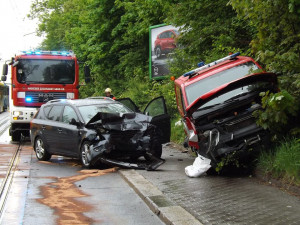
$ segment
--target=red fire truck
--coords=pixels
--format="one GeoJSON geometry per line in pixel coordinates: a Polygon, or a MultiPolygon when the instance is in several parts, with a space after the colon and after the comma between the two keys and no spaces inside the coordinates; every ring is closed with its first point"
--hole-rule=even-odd
{"type": "MultiPolygon", "coordinates": [[[[11,66],[11,85],[10,106],[11,126],[9,131],[12,141],[19,141],[22,133],[25,136],[29,136],[30,121],[40,106],[49,100],[60,99],[78,99],[79,79],[79,68],[76,56],[71,51],[67,52],[57,51],[25,51],[14,57],[9,63],[11,66]]],[[[1,79],[2,81],[6,81],[8,72],[8,64],[3,64],[3,75],[1,79]]]]}
{"type": "Polygon", "coordinates": [[[240,56],[238,52],[208,64],[200,63],[198,68],[184,74],[175,80],[175,91],[178,109],[181,116],[187,137],[185,146],[190,146],[192,150],[205,157],[211,159],[211,166],[216,167],[218,162],[225,156],[232,153],[248,160],[250,155],[264,145],[268,144],[269,136],[269,132],[256,124],[256,120],[253,113],[258,110],[264,110],[261,104],[261,92],[277,92],[278,90],[276,74],[265,72],[261,69],[260,65],[250,57],[240,56]]]}

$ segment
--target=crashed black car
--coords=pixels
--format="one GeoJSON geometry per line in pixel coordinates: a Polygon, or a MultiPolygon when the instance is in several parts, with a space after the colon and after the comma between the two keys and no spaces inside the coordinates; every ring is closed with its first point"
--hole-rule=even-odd
{"type": "Polygon", "coordinates": [[[109,98],[93,98],[73,100],[52,100],[41,106],[30,125],[30,134],[31,140],[36,156],[40,160],[49,160],[52,155],[61,155],[80,159],[84,167],[90,167],[98,163],[103,163],[121,167],[141,169],[154,170],[165,161],[161,159],[162,151],[162,144],[170,141],[170,118],[167,112],[165,102],[163,97],[159,97],[150,101],[142,114],[136,105],[129,99],[125,99],[118,101],[113,100],[109,98]],[[146,160],[138,160],[142,155],[146,160]]]}

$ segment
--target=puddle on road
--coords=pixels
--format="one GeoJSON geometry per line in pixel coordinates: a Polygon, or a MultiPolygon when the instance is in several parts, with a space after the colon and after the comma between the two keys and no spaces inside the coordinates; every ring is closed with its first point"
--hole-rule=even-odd
{"type": "Polygon", "coordinates": [[[110,169],[102,170],[85,170],[77,171],[81,174],[70,177],[62,177],[64,178],[51,177],[51,179],[55,179],[55,182],[49,183],[45,186],[40,187],[41,195],[45,197],[36,201],[43,204],[53,209],[58,217],[57,224],[66,225],[72,225],[76,224],[87,225],[102,221],[97,221],[84,215],[84,213],[92,210],[93,206],[78,200],[77,198],[89,196],[73,183],[80,181],[89,177],[96,177],[117,171],[115,167],[110,169]]]}

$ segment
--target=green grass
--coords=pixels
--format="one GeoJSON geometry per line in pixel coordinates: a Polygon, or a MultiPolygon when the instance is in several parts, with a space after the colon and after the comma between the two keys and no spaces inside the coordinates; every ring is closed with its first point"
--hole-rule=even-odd
{"type": "Polygon", "coordinates": [[[280,145],[276,146],[273,151],[266,152],[262,152],[259,158],[258,163],[258,168],[265,174],[269,175],[274,178],[282,180],[284,182],[300,186],[300,139],[292,138],[287,140],[280,143],[280,145]]]}
{"type": "Polygon", "coordinates": [[[175,118],[177,119],[172,119],[171,122],[171,138],[170,136],[171,141],[177,143],[177,144],[181,144],[183,143],[185,138],[185,134],[184,129],[182,124],[177,126],[174,124],[180,120],[181,119],[175,118]]]}

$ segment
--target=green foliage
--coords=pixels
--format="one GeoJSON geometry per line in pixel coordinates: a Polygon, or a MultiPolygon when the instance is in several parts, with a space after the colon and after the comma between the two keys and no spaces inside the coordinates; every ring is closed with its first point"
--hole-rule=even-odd
{"type": "Polygon", "coordinates": [[[179,114],[178,117],[171,120],[171,141],[172,141],[178,144],[183,144],[186,137],[184,130],[183,124],[182,123],[176,124],[179,120],[180,122],[179,114]]]}
{"type": "Polygon", "coordinates": [[[280,74],[280,89],[286,90],[275,96],[271,103],[272,96],[266,95],[263,99],[267,112],[260,114],[259,123],[266,128],[270,128],[278,133],[284,134],[287,132],[297,134],[300,129],[298,124],[290,128],[289,116],[294,115],[296,121],[300,121],[299,110],[295,106],[300,105],[300,8],[300,0],[275,0],[271,1],[227,0],[204,1],[188,0],[154,0],[150,1],[136,0],[33,0],[30,17],[39,19],[39,34],[45,34],[46,38],[41,47],[46,50],[73,50],[80,61],[91,66],[92,82],[80,88],[80,97],[95,96],[102,96],[105,88],[110,87],[116,97],[131,97],[140,107],[144,107],[149,100],[160,95],[165,96],[169,113],[174,119],[178,117],[173,85],[169,80],[159,81],[149,81],[148,76],[149,26],[165,23],[180,27],[182,32],[180,36],[174,58],[169,62],[171,74],[177,77],[189,70],[195,68],[196,64],[201,61],[211,62],[231,52],[239,51],[245,55],[255,56],[265,69],[280,74]],[[286,101],[277,100],[282,94],[286,101]]]}
{"type": "Polygon", "coordinates": [[[278,135],[284,131],[288,132],[287,128],[291,127],[286,125],[292,125],[294,120],[297,115],[298,108],[299,106],[296,101],[295,97],[291,96],[287,91],[283,90],[277,93],[273,93],[267,92],[261,93],[262,99],[262,106],[263,110],[254,112],[254,116],[258,117],[257,123],[265,129],[271,130],[275,135],[278,135]]]}
{"type": "Polygon", "coordinates": [[[259,158],[258,168],[264,172],[264,174],[269,175],[274,178],[283,180],[284,182],[300,184],[300,176],[299,178],[300,170],[300,139],[295,138],[291,138],[283,141],[281,143],[278,147],[275,148],[273,152],[262,152],[259,158]]]}
{"type": "MultiPolygon", "coordinates": [[[[277,121],[282,115],[282,120],[281,125],[289,125],[286,118],[289,114],[296,115],[295,121],[299,121],[300,117],[299,108],[297,109],[292,104],[299,106],[300,103],[300,43],[300,0],[281,0],[265,1],[231,0],[230,3],[236,11],[240,18],[244,18],[258,31],[251,42],[251,52],[255,55],[257,60],[269,71],[274,72],[281,75],[279,79],[280,88],[287,91],[284,94],[284,99],[291,102],[284,103],[275,100],[276,104],[274,103],[273,98],[264,99],[264,104],[268,104],[270,108],[265,114],[261,114],[262,117],[259,122],[264,127],[272,128],[275,123],[277,131],[279,127],[277,121]],[[272,108],[277,110],[277,112],[271,113],[272,108]],[[291,105],[291,109],[287,109],[287,105],[291,105]],[[273,102],[267,103],[268,100],[272,100],[273,102]]],[[[281,129],[281,135],[285,135],[288,129],[281,129]]],[[[293,130],[298,129],[293,126],[293,130]]]]}
{"type": "Polygon", "coordinates": [[[179,76],[185,72],[196,67],[197,63],[201,61],[210,62],[223,57],[229,53],[239,51],[247,54],[249,49],[249,44],[252,39],[254,32],[253,28],[242,19],[237,18],[236,13],[229,4],[227,5],[228,0],[222,0],[212,1],[208,0],[200,1],[189,0],[185,1],[177,1],[168,14],[167,22],[176,26],[181,27],[181,34],[178,40],[178,45],[183,47],[178,48],[174,59],[171,64],[171,69],[172,75],[179,76]]]}

